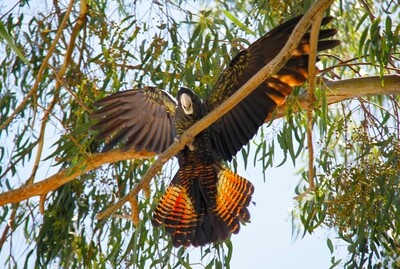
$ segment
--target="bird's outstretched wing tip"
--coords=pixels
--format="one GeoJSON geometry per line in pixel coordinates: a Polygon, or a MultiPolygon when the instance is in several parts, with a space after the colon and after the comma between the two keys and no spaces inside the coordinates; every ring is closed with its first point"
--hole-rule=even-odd
{"type": "MultiPolygon", "coordinates": [[[[211,129],[213,130],[212,141],[217,151],[224,160],[230,160],[256,133],[265,120],[277,107],[285,102],[286,98],[293,91],[293,87],[303,84],[308,76],[308,63],[309,39],[305,36],[291,58],[278,73],[263,82],[251,93],[220,119],[212,125],[211,129]],[[258,124],[257,128],[251,128],[251,134],[242,130],[253,124],[258,124]],[[239,110],[246,113],[238,113],[239,110]]],[[[264,66],[277,56],[284,46],[301,17],[298,16],[273,29],[237,55],[233,59],[228,67],[224,69],[205,102],[207,113],[221,104],[240,88],[264,66]]],[[[337,33],[336,29],[320,30],[318,51],[331,49],[339,45],[339,41],[330,39],[337,33]]],[[[332,21],[334,17],[328,16],[322,19],[321,27],[332,21]]]]}
{"type": "Polygon", "coordinates": [[[134,149],[138,151],[145,150],[159,154],[165,150],[169,145],[173,143],[174,130],[173,121],[176,104],[174,98],[157,87],[147,87],[124,91],[112,94],[92,104],[98,108],[89,116],[95,120],[92,124],[91,129],[97,131],[96,139],[108,139],[108,144],[104,148],[109,150],[121,143],[123,151],[134,149]]]}

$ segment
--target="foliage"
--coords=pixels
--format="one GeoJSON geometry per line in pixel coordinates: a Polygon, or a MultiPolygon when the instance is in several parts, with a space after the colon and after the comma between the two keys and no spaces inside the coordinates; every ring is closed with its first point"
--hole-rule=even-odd
{"type": "MultiPolygon", "coordinates": [[[[210,89],[222,68],[241,49],[247,46],[259,36],[288,18],[306,11],[313,1],[210,1],[132,1],[43,1],[21,0],[13,6],[9,3],[0,4],[0,158],[0,184],[2,193],[42,179],[60,170],[79,167],[90,154],[101,150],[102,145],[93,140],[89,115],[93,101],[114,92],[144,85],[155,85],[174,93],[181,84],[191,87],[204,96],[210,89]],[[71,14],[67,9],[72,2],[71,14]]],[[[348,243],[348,256],[346,260],[336,260],[332,241],[328,238],[328,245],[333,255],[332,264],[352,268],[385,268],[400,267],[398,254],[400,249],[399,188],[399,101],[397,96],[366,97],[327,107],[324,92],[318,90],[317,98],[324,105],[314,113],[314,133],[318,139],[315,172],[316,189],[307,193],[308,180],[306,167],[302,171],[301,180],[296,190],[299,196],[297,216],[307,233],[321,226],[336,231],[338,237],[348,243]]],[[[151,164],[151,159],[114,163],[83,175],[48,195],[44,203],[36,199],[2,207],[0,214],[1,231],[0,250],[11,252],[3,267],[55,266],[69,268],[147,267],[190,268],[195,262],[189,250],[174,249],[162,230],[152,228],[149,221],[156,200],[165,189],[175,168],[174,161],[167,164],[163,172],[158,174],[152,187],[152,199],[139,194],[140,221],[136,227],[129,218],[131,207],[125,206],[110,219],[100,222],[95,215],[127,193],[139,181],[151,164]],[[18,251],[12,243],[23,236],[24,247],[18,251]]],[[[400,27],[398,6],[392,1],[335,1],[329,12],[338,19],[333,22],[343,46],[331,57],[321,57],[320,66],[330,78],[339,79],[399,72],[398,52],[400,27]]],[[[260,131],[259,138],[242,152],[244,163],[248,164],[249,151],[255,151],[254,165],[261,166],[260,173],[272,166],[289,160],[301,167],[308,154],[304,148],[307,121],[305,112],[295,113],[297,96],[304,94],[304,89],[298,89],[291,99],[286,119],[278,132],[267,126],[260,131]],[[284,160],[275,160],[273,153],[282,148],[284,160]],[[276,141],[269,138],[277,135],[276,141]]],[[[219,245],[204,247],[200,259],[205,268],[229,268],[233,246],[230,241],[219,245]]]]}

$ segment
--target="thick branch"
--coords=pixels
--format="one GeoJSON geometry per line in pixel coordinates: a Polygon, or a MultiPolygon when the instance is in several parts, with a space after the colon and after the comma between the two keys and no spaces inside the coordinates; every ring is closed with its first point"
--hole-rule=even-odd
{"type": "MultiPolygon", "coordinates": [[[[383,78],[383,83],[379,76],[363,77],[337,81],[322,79],[322,86],[326,93],[327,103],[328,105],[340,102],[342,101],[359,97],[363,97],[379,95],[400,95],[400,75],[385,75],[383,78]]],[[[298,101],[299,107],[294,109],[298,109],[307,110],[307,95],[305,94],[298,97],[298,101]]],[[[274,118],[279,118],[284,117],[287,110],[287,102],[281,106],[277,108],[274,118]]],[[[267,118],[265,122],[269,122],[272,118],[267,118]]]]}
{"type": "MultiPolygon", "coordinates": [[[[22,201],[31,197],[43,195],[57,188],[83,174],[91,170],[96,169],[105,164],[137,158],[148,158],[154,156],[154,153],[144,152],[122,152],[117,150],[106,153],[96,154],[89,157],[86,162],[79,167],[62,171],[40,182],[1,194],[0,195],[0,206],[11,203],[22,201]]],[[[352,79],[340,81],[326,81],[327,93],[327,100],[329,104],[356,97],[387,94],[400,94],[400,76],[394,75],[390,75],[384,77],[384,86],[381,85],[381,81],[379,77],[372,77],[352,79]]],[[[184,134],[179,143],[175,143],[169,150],[171,156],[164,154],[159,159],[165,161],[171,157],[190,141],[191,135],[184,134]]],[[[202,123],[197,124],[190,129],[188,133],[193,135],[197,130],[199,132],[211,124],[199,127],[202,123]]],[[[278,108],[275,118],[281,117],[285,115],[285,107],[282,106],[278,108]]],[[[149,182],[151,178],[148,181],[141,183],[131,191],[135,194],[149,182]]],[[[307,101],[306,97],[300,97],[300,105],[305,108],[307,105],[307,101]]],[[[156,172],[161,168],[162,164],[154,168],[156,172]]],[[[121,204],[129,199],[121,198],[121,204]]],[[[208,118],[201,122],[208,122],[208,118]]]]}
{"type": "Polygon", "coordinates": [[[105,164],[132,159],[147,158],[154,156],[154,153],[148,152],[123,152],[119,150],[115,150],[107,153],[100,153],[89,156],[86,161],[79,166],[71,169],[65,169],[46,179],[36,183],[24,186],[18,189],[10,191],[0,194],[0,206],[11,203],[14,203],[22,201],[34,196],[44,195],[51,191],[55,190],[61,186],[69,182],[83,174],[100,167],[105,164]]]}
{"type": "MultiPolygon", "coordinates": [[[[87,158],[87,162],[78,167],[71,170],[63,170],[56,174],[46,179],[39,182],[0,194],[0,206],[11,203],[19,202],[34,196],[40,196],[58,188],[68,182],[85,173],[98,168],[105,164],[132,159],[145,158],[153,157],[155,153],[147,152],[123,152],[116,150],[111,152],[94,154],[87,158]]],[[[336,103],[341,101],[358,97],[378,95],[400,94],[400,75],[389,75],[384,77],[384,87],[379,76],[351,79],[339,81],[326,81],[325,85],[328,104],[336,103]]],[[[274,120],[284,116],[286,110],[285,105],[278,107],[274,120]]],[[[307,108],[307,96],[300,96],[299,101],[300,107],[307,108]]],[[[138,190],[143,186],[139,185],[138,190]]],[[[187,141],[191,140],[187,136],[187,141]]]]}

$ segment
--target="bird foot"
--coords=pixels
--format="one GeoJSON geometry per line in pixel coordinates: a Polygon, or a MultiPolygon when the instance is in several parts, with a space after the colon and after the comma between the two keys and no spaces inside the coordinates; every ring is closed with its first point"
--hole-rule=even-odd
{"type": "MultiPolygon", "coordinates": [[[[185,145],[189,148],[190,151],[194,151],[196,149],[194,145],[193,144],[193,138],[190,139],[192,140],[185,145]]],[[[174,140],[175,142],[179,142],[179,138],[181,137],[175,137],[174,140]]]]}

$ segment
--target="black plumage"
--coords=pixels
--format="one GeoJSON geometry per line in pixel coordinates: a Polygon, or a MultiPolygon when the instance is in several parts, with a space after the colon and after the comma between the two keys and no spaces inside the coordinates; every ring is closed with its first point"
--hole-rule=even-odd
{"type": "MultiPolygon", "coordinates": [[[[153,224],[157,226],[163,225],[171,235],[174,246],[189,245],[199,246],[227,239],[231,234],[239,232],[240,222],[249,222],[250,216],[247,208],[250,202],[254,187],[249,181],[237,175],[222,165],[222,161],[230,161],[243,146],[247,144],[267,118],[286,98],[293,91],[293,87],[301,85],[307,79],[309,44],[309,32],[302,39],[296,50],[281,70],[266,80],[244,99],[209,127],[196,136],[193,142],[178,153],[179,170],[164,195],[159,202],[154,213],[153,224]]],[[[180,135],[205,115],[221,104],[278,54],[287,41],[291,33],[301,17],[297,17],[277,27],[256,41],[247,49],[240,52],[222,72],[208,97],[203,101],[190,89],[181,87],[175,99],[161,89],[149,87],[117,93],[103,99],[94,104],[100,108],[91,116],[99,120],[93,126],[93,130],[99,130],[98,139],[108,139],[105,151],[121,143],[123,150],[145,150],[160,153],[173,143],[175,137],[180,135]]],[[[318,52],[338,46],[338,40],[325,40],[337,34],[335,29],[320,30],[318,45],[318,52]]],[[[333,18],[325,17],[320,25],[325,25],[333,18]]]]}

